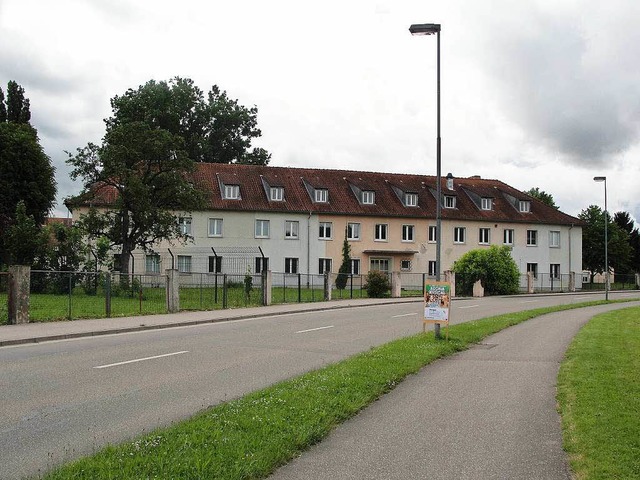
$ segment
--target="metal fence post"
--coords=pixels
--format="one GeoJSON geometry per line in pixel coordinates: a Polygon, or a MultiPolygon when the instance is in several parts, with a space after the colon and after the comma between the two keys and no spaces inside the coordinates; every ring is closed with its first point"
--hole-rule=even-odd
{"type": "Polygon", "coordinates": [[[223,274],[223,309],[227,309],[227,303],[228,297],[227,299],[228,291],[227,278],[227,274],[223,274]]]}
{"type": "Polygon", "coordinates": [[[69,296],[68,301],[68,320],[72,320],[72,274],[73,273],[69,272],[68,283],[68,292],[69,296]]]}
{"type": "Polygon", "coordinates": [[[111,273],[106,271],[105,278],[105,313],[107,318],[111,317],[111,273]]]}
{"type": "Polygon", "coordinates": [[[298,286],[298,303],[301,303],[301,274],[299,273],[297,274],[298,286]]]}

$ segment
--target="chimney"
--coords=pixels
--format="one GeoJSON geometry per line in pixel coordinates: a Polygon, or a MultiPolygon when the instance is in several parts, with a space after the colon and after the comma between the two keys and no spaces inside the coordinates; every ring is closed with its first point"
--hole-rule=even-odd
{"type": "Polygon", "coordinates": [[[448,173],[446,179],[446,183],[448,191],[449,190],[454,190],[453,181],[454,176],[450,173],[448,173]]]}

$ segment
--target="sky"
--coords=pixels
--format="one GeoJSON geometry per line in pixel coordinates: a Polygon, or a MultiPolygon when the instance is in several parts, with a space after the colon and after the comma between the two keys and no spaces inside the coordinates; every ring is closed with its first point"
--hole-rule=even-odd
{"type": "Polygon", "coordinates": [[[462,177],[476,175],[502,181],[522,191],[537,187],[552,195],[562,211],[575,216],[592,204],[604,207],[604,187],[592,177],[606,175],[609,212],[626,211],[640,222],[640,28],[640,3],[636,0],[430,0],[326,0],[317,3],[294,0],[174,1],[152,0],[0,0],[0,83],[5,91],[8,80],[18,81],[31,103],[32,124],[37,128],[41,143],[55,166],[58,189],[57,216],[68,215],[61,199],[79,192],[83,185],[70,179],[66,151],[101,141],[112,98],[151,80],[162,81],[177,76],[190,78],[206,93],[214,83],[246,107],[257,106],[262,137],[253,144],[272,152],[270,165],[436,175],[436,36],[412,36],[407,29],[414,23],[441,23],[441,107],[442,173],[462,177]]]}

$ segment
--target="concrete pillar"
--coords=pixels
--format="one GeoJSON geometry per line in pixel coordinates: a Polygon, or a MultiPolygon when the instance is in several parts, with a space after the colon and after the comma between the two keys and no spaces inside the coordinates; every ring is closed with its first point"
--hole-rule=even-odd
{"type": "Polygon", "coordinates": [[[263,273],[263,305],[266,306],[271,305],[272,301],[272,272],[269,270],[263,273]]]}
{"type": "Polygon", "coordinates": [[[402,284],[401,279],[400,272],[392,272],[391,277],[391,297],[394,298],[400,298],[401,296],[401,288],[402,284]]]}
{"type": "Polygon", "coordinates": [[[574,272],[570,272],[569,283],[569,292],[575,292],[576,290],[576,273],[574,272]]]}
{"type": "Polygon", "coordinates": [[[452,270],[448,270],[444,272],[444,281],[450,283],[451,286],[450,293],[451,298],[455,297],[455,272],[451,271],[452,270]]]}
{"type": "Polygon", "coordinates": [[[531,272],[527,272],[527,293],[532,294],[534,293],[534,280],[533,273],[531,272]]]}
{"type": "Polygon", "coordinates": [[[179,292],[179,273],[177,269],[165,269],[167,281],[166,284],[166,305],[168,313],[176,313],[180,311],[179,292]]]}
{"type": "Polygon", "coordinates": [[[23,324],[29,322],[30,285],[30,266],[16,265],[9,267],[8,314],[8,324],[23,324]]]}
{"type": "Polygon", "coordinates": [[[324,300],[329,302],[332,298],[332,287],[331,277],[329,272],[325,272],[324,277],[324,300]]]}
{"type": "Polygon", "coordinates": [[[636,287],[640,287],[640,273],[636,273],[635,275],[635,279],[636,287]]]}
{"type": "Polygon", "coordinates": [[[473,297],[484,297],[484,288],[480,279],[474,283],[473,288],[473,297]]]}

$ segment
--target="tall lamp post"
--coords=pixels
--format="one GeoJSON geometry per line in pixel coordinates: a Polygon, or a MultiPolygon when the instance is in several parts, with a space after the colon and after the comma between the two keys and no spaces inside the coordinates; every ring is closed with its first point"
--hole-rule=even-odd
{"type": "Polygon", "coordinates": [[[596,176],[593,181],[600,182],[604,182],[604,212],[605,228],[604,232],[605,242],[605,300],[608,301],[609,293],[609,274],[608,251],[608,221],[607,198],[607,189],[606,176],[596,176]]]}
{"type": "MultiPolygon", "coordinates": [[[[441,25],[430,23],[428,24],[414,24],[410,26],[409,30],[412,35],[422,36],[435,34],[437,38],[437,151],[436,156],[437,160],[437,183],[436,188],[437,192],[436,209],[436,281],[440,281],[441,263],[441,210],[442,206],[441,189],[441,160],[440,101],[440,37],[441,25]]],[[[435,337],[440,339],[440,325],[436,323],[434,329],[435,337]]]]}

